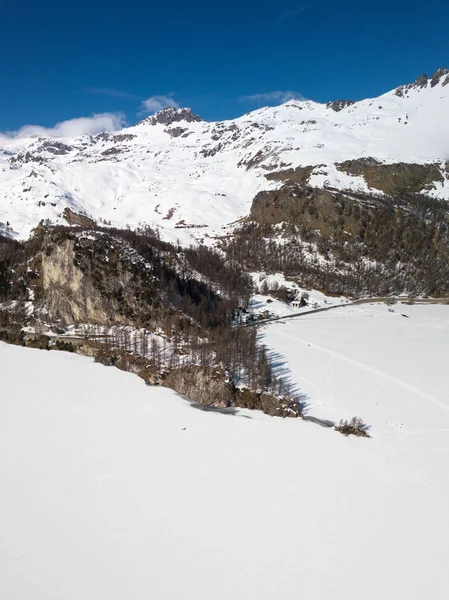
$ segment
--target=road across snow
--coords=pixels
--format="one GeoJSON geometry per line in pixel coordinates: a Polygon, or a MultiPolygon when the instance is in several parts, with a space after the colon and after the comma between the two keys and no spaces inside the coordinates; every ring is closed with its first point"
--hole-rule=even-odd
{"type": "Polygon", "coordinates": [[[0,597],[10,600],[119,600],[238,599],[279,600],[304,597],[310,600],[445,599],[447,594],[448,533],[447,503],[449,480],[447,472],[449,419],[447,411],[376,372],[389,374],[441,402],[448,397],[444,369],[447,352],[448,309],[444,307],[400,307],[409,320],[380,307],[348,308],[268,326],[265,340],[282,352],[309,398],[311,414],[336,417],[359,413],[373,424],[373,439],[346,438],[333,431],[299,420],[282,420],[247,411],[226,415],[196,410],[170,390],[148,387],[135,376],[65,353],[38,351],[0,344],[0,597]]]}

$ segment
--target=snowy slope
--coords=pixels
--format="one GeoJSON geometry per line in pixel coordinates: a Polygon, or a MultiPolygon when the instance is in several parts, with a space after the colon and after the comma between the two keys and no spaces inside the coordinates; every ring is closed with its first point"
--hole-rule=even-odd
{"type": "Polygon", "coordinates": [[[68,354],[0,345],[0,482],[2,493],[0,517],[0,597],[33,600],[120,600],[236,599],[285,600],[298,596],[313,600],[443,599],[447,597],[448,478],[448,384],[443,363],[447,353],[448,307],[407,307],[408,319],[376,307],[355,309],[347,307],[310,319],[290,320],[287,327],[277,323],[267,328],[267,340],[285,354],[304,390],[310,395],[312,415],[320,402],[333,408],[326,415],[349,416],[358,412],[373,423],[373,439],[346,438],[335,432],[304,421],[271,418],[257,412],[240,411],[234,416],[196,410],[169,390],[147,387],[138,377],[68,354]],[[392,377],[407,383],[408,389],[392,381],[392,377]],[[402,344],[394,341],[394,334],[401,334],[402,344]]]}
{"type": "MultiPolygon", "coordinates": [[[[221,232],[222,227],[248,214],[252,198],[258,191],[281,185],[265,178],[266,173],[299,166],[316,165],[310,183],[320,186],[326,183],[338,188],[367,189],[364,179],[347,175],[335,169],[335,162],[363,157],[372,157],[387,163],[400,161],[421,163],[436,162],[443,166],[449,155],[449,71],[442,71],[430,79],[396,89],[378,98],[361,101],[337,110],[336,105],[292,100],[278,107],[257,110],[232,121],[212,123],[199,120],[187,109],[169,109],[121,131],[77,138],[10,138],[0,135],[0,222],[9,222],[17,237],[25,237],[41,218],[60,220],[63,209],[68,207],[117,224],[135,226],[142,222],[163,227],[166,237],[185,241],[221,232]]],[[[449,198],[449,172],[444,183],[438,183],[432,193],[436,197],[449,198]]]]}

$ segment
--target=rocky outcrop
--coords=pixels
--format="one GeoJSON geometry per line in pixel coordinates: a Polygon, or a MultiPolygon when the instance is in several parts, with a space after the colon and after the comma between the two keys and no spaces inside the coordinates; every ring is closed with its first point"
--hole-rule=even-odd
{"type": "Polygon", "coordinates": [[[96,221],[88,216],[84,214],[74,211],[67,207],[64,210],[62,215],[66,222],[71,226],[78,226],[90,228],[96,226],[96,221]]]}
{"type": "Polygon", "coordinates": [[[355,176],[363,176],[369,187],[376,189],[388,195],[393,196],[406,193],[416,193],[428,191],[435,187],[436,183],[443,182],[444,178],[439,165],[435,163],[425,164],[401,163],[387,164],[383,164],[372,158],[364,158],[360,159],[345,161],[336,165],[339,170],[347,174],[355,176]]]}
{"type": "Polygon", "coordinates": [[[42,302],[52,317],[60,319],[65,323],[131,324],[141,324],[150,320],[152,300],[151,289],[152,274],[146,269],[138,267],[127,254],[127,249],[116,240],[100,234],[78,235],[66,233],[49,235],[44,243],[41,270],[42,302]]]}
{"type": "Polygon", "coordinates": [[[173,123],[182,122],[192,123],[193,122],[201,122],[203,119],[198,115],[192,112],[190,108],[181,108],[177,109],[172,106],[169,106],[140,122],[139,124],[152,125],[162,124],[167,126],[173,123]]]}
{"type": "Polygon", "coordinates": [[[73,150],[73,147],[53,139],[43,141],[41,145],[36,148],[36,152],[48,152],[54,155],[63,155],[67,154],[73,150]]]}
{"type": "Polygon", "coordinates": [[[175,137],[179,137],[189,130],[185,129],[187,128],[177,127],[174,127],[170,128],[163,130],[172,137],[177,138],[175,137]]]}
{"type": "Polygon", "coordinates": [[[430,81],[431,85],[431,87],[435,87],[437,85],[442,81],[442,86],[445,86],[449,84],[449,69],[439,68],[434,74],[431,79],[430,81]]]}
{"type": "Polygon", "coordinates": [[[233,383],[229,382],[225,372],[221,369],[191,365],[187,365],[176,369],[171,370],[165,377],[162,384],[185,396],[196,403],[218,408],[236,407],[262,411],[270,416],[289,417],[301,417],[301,405],[296,401],[277,397],[271,394],[256,392],[247,388],[240,389],[235,387],[233,383]]]}
{"type": "Polygon", "coordinates": [[[302,185],[308,185],[310,176],[316,167],[314,166],[305,166],[303,167],[289,168],[289,169],[273,172],[265,175],[267,180],[287,182],[292,183],[296,183],[302,185]]]}
{"type": "Polygon", "coordinates": [[[128,134],[117,134],[112,136],[114,143],[120,143],[130,141],[137,137],[136,136],[132,134],[126,133],[128,134]]]}
{"type": "Polygon", "coordinates": [[[422,89],[428,86],[429,82],[430,82],[431,87],[435,87],[437,85],[441,82],[442,86],[445,86],[449,84],[449,69],[439,68],[430,78],[424,73],[413,82],[409,84],[400,86],[396,89],[395,94],[400,97],[406,96],[410,90],[418,89],[422,89]]]}
{"type": "Polygon", "coordinates": [[[82,322],[104,323],[108,322],[111,311],[105,308],[91,281],[86,278],[77,264],[74,247],[74,240],[67,239],[49,249],[48,254],[44,253],[42,261],[42,280],[43,292],[49,312],[55,317],[67,323],[82,322]]]}
{"type": "Polygon", "coordinates": [[[318,229],[324,232],[330,232],[334,222],[338,222],[342,209],[341,203],[345,201],[342,196],[329,191],[297,184],[287,183],[278,190],[260,192],[254,197],[249,216],[260,224],[273,225],[284,222],[304,225],[311,229],[318,229]]]}
{"type": "Polygon", "coordinates": [[[232,406],[234,394],[233,387],[227,380],[226,374],[222,370],[194,365],[187,365],[177,369],[173,369],[164,380],[163,385],[172,389],[184,396],[195,402],[216,407],[227,407],[232,406]]]}
{"type": "Polygon", "coordinates": [[[354,102],[356,101],[348,100],[336,100],[338,101],[333,101],[327,102],[326,106],[336,112],[339,112],[344,109],[356,103],[354,102]]]}
{"type": "Polygon", "coordinates": [[[400,86],[396,89],[395,93],[398,97],[402,97],[406,96],[409,91],[415,89],[421,89],[427,86],[428,82],[428,78],[426,74],[423,74],[412,83],[400,86]]]}
{"type": "Polygon", "coordinates": [[[283,398],[279,398],[273,395],[265,393],[259,393],[245,388],[243,389],[236,389],[233,401],[233,406],[255,410],[260,410],[271,416],[276,416],[284,418],[289,417],[297,418],[302,416],[300,404],[296,401],[283,398]]]}
{"type": "MultiPolygon", "coordinates": [[[[384,164],[371,157],[367,157],[353,160],[349,160],[336,164],[337,169],[349,175],[363,177],[368,185],[370,187],[391,196],[406,193],[424,193],[434,188],[436,184],[444,181],[445,175],[439,164],[435,163],[425,164],[402,163],[384,164]]],[[[323,165],[309,165],[274,172],[264,175],[268,180],[299,184],[307,187],[311,175],[315,169],[323,165]]]]}

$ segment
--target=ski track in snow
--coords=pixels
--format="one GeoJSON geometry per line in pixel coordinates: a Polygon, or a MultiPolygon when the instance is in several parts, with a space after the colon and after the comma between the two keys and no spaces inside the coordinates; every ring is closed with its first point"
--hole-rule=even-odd
{"type": "Polygon", "coordinates": [[[304,339],[282,332],[281,331],[280,336],[293,340],[298,343],[309,346],[315,350],[331,356],[365,370],[406,389],[411,392],[429,401],[443,410],[447,412],[449,411],[449,406],[440,401],[436,398],[409,384],[399,379],[377,369],[354,359],[349,358],[343,354],[335,352],[304,339]]]}
{"type": "Polygon", "coordinates": [[[305,317],[265,326],[262,334],[264,343],[280,356],[292,373],[292,383],[308,397],[306,404],[310,413],[321,418],[337,420],[358,414],[370,425],[374,436],[407,435],[420,431],[434,432],[449,427],[448,381],[445,376],[449,344],[446,334],[449,321],[449,308],[445,306],[396,306],[397,312],[391,312],[384,304],[347,307],[313,316],[305,317]],[[401,319],[401,313],[406,311],[409,319],[401,319]]]}

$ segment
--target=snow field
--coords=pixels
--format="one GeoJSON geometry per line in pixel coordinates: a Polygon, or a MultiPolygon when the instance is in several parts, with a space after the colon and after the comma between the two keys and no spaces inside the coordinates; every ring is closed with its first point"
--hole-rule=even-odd
{"type": "MultiPolygon", "coordinates": [[[[350,372],[335,366],[333,396],[323,394],[321,415],[351,416],[356,411],[373,424],[373,439],[345,438],[338,433],[300,420],[284,420],[245,410],[229,415],[200,411],[168,389],[147,387],[136,376],[93,363],[90,359],[64,353],[38,351],[0,344],[0,482],[2,493],[0,517],[0,596],[9,599],[44,600],[149,599],[289,599],[293,596],[313,599],[445,598],[449,524],[447,514],[447,413],[439,406],[376,375],[386,401],[367,411],[366,388],[375,387],[374,372],[352,365],[350,372]],[[405,429],[381,421],[397,421],[400,415],[405,429]]],[[[267,327],[266,340],[273,347],[282,343],[283,354],[310,398],[312,415],[328,382],[330,356],[305,359],[303,346],[310,341],[360,363],[367,359],[362,350],[384,334],[384,362],[371,365],[380,372],[389,365],[396,378],[404,377],[388,328],[375,319],[397,319],[407,359],[413,356],[412,339],[425,357],[420,363],[428,374],[418,390],[444,402],[448,386],[438,372],[444,356],[447,307],[407,307],[410,320],[374,306],[351,313],[363,340],[353,349],[354,338],[345,337],[342,323],[335,332],[336,313],[356,310],[350,306],[325,313],[328,339],[317,316],[288,321],[288,332],[303,345],[284,337],[281,322],[267,327]],[[432,376],[436,378],[431,390],[426,387],[432,376]],[[373,327],[363,329],[362,318],[373,327]]],[[[351,314],[345,313],[346,332],[351,329],[351,314]]],[[[407,385],[419,388],[415,373],[407,385]]]]}

